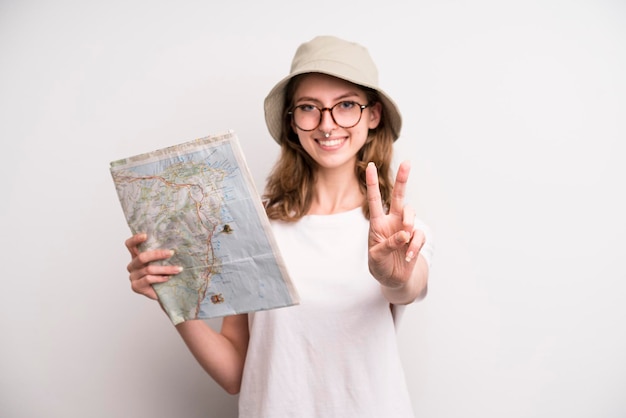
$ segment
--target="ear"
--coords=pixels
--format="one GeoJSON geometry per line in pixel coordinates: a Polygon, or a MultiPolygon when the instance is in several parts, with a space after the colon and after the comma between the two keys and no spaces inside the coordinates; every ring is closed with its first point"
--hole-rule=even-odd
{"type": "Polygon", "coordinates": [[[371,129],[375,129],[379,124],[381,120],[382,114],[382,105],[380,102],[376,102],[376,103],[366,109],[369,109],[369,113],[368,128],[371,129]]]}

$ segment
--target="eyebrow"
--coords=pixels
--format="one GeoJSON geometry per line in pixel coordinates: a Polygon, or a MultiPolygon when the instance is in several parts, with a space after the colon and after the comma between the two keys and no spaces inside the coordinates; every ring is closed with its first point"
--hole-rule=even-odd
{"type": "MultiPolygon", "coordinates": [[[[360,99],[358,92],[348,92],[346,93],[341,95],[335,98],[334,99],[335,103],[341,102],[341,101],[349,98],[353,98],[355,97],[360,99]]],[[[303,96],[294,100],[294,103],[298,103],[303,101],[307,101],[314,102],[321,104],[321,100],[318,99],[314,97],[307,96],[303,96]]]]}

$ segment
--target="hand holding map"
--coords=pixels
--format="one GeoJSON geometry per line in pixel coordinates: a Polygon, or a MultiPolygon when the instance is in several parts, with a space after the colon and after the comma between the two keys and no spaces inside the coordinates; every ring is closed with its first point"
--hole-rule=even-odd
{"type": "Polygon", "coordinates": [[[298,303],[298,295],[287,273],[273,237],[269,223],[234,132],[224,133],[112,162],[110,169],[126,220],[133,234],[145,231],[149,239],[142,245],[142,250],[163,248],[175,250],[175,254],[166,263],[183,266],[183,271],[166,282],[153,285],[161,304],[174,324],[193,319],[204,319],[290,306],[298,303]]]}

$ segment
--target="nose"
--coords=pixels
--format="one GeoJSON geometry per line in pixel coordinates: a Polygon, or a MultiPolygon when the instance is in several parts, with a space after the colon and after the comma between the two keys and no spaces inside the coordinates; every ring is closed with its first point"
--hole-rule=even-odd
{"type": "Polygon", "coordinates": [[[335,121],[332,115],[332,110],[329,108],[324,108],[320,110],[321,119],[318,128],[323,132],[331,132],[337,126],[335,121]]]}

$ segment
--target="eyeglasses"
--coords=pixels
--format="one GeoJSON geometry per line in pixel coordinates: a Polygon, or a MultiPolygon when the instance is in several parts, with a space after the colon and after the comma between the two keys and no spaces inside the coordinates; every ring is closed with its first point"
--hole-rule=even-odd
{"type": "Polygon", "coordinates": [[[350,128],[356,126],[361,119],[363,110],[373,103],[362,105],[353,101],[341,101],[329,108],[320,108],[311,104],[304,104],[296,106],[287,113],[292,116],[295,125],[302,131],[313,131],[319,126],[322,120],[323,111],[329,111],[334,123],[343,128],[350,128]]]}

